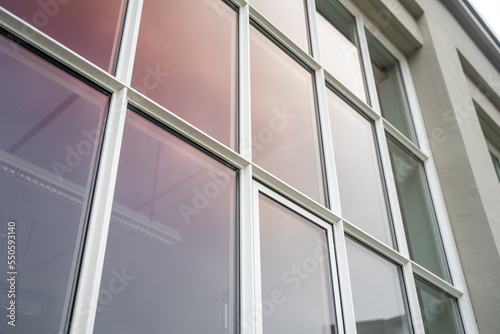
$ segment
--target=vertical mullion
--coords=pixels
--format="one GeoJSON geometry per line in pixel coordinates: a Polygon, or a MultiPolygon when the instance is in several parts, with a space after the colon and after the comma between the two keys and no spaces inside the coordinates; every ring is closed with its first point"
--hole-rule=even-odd
{"type": "Polygon", "coordinates": [[[247,165],[240,173],[241,205],[240,203],[241,213],[241,262],[240,266],[241,290],[240,327],[241,333],[246,334],[262,334],[262,297],[261,286],[260,247],[259,218],[259,205],[258,201],[259,193],[257,187],[254,186],[252,176],[252,165],[247,165]]]}
{"type": "Polygon", "coordinates": [[[375,81],[371,65],[371,60],[367,42],[367,40],[363,20],[361,16],[356,16],[355,20],[356,24],[357,35],[359,39],[359,45],[362,61],[362,66],[364,71],[367,87],[368,93],[369,103],[373,110],[379,115],[381,115],[381,110],[379,106],[379,102],[376,87],[375,81]]]}
{"type": "Polygon", "coordinates": [[[249,5],[247,4],[239,8],[239,15],[238,20],[239,24],[238,29],[238,69],[239,73],[238,78],[238,90],[239,98],[238,115],[239,122],[238,126],[239,130],[239,153],[250,162],[252,159],[252,130],[251,126],[252,121],[251,116],[250,63],[250,22],[249,5]]]}
{"type": "Polygon", "coordinates": [[[411,72],[408,64],[406,60],[402,59],[400,63],[402,79],[407,92],[409,106],[414,124],[417,140],[423,153],[429,157],[428,161],[423,162],[430,194],[437,222],[440,232],[440,239],[442,243],[446,257],[448,268],[455,287],[459,289],[464,294],[457,300],[462,311],[461,316],[466,333],[479,333],[473,312],[472,306],[468,292],[453,234],[443,195],[440,186],[438,175],[435,166],[431,149],[431,145],[426,132],[425,126],[418,101],[416,97],[416,91],[411,76],[411,72]]]}
{"type": "Polygon", "coordinates": [[[417,293],[411,261],[410,261],[403,265],[402,270],[403,277],[404,281],[404,286],[406,290],[406,296],[408,300],[410,316],[412,321],[413,329],[415,334],[425,334],[425,330],[417,293]]]}
{"type": "Polygon", "coordinates": [[[128,4],[125,19],[118,59],[116,70],[116,78],[124,84],[128,86],[131,82],[133,68],[133,64],[135,59],[136,50],[139,32],[140,23],[143,5],[143,0],[128,0],[128,4]]]}
{"type": "MultiPolygon", "coordinates": [[[[353,298],[352,293],[348,264],[347,252],[345,238],[345,234],[342,219],[340,221],[334,224],[334,235],[337,265],[338,265],[338,276],[341,293],[341,301],[343,308],[342,316],[343,314],[344,333],[355,334],[357,333],[353,298]]],[[[342,333],[341,328],[339,328],[339,333],[342,333]]]]}
{"type": "Polygon", "coordinates": [[[120,152],[127,108],[126,93],[128,89],[124,88],[118,92],[112,95],[105,131],[100,163],[98,168],[96,185],[85,244],[80,276],[75,303],[75,309],[73,317],[73,322],[70,328],[70,334],[91,334],[93,330],[99,295],[99,290],[104,261],[108,233],[120,152]]]}

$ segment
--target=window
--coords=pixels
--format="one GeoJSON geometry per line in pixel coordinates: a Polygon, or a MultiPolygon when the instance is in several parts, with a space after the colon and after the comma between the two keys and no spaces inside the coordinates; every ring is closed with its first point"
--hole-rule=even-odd
{"type": "Polygon", "coordinates": [[[356,321],[356,326],[358,334],[367,333],[411,333],[410,324],[402,279],[401,269],[396,265],[383,258],[349,238],[347,238],[347,252],[349,263],[349,269],[356,321]]]}
{"type": "Polygon", "coordinates": [[[394,246],[392,231],[390,224],[380,170],[373,126],[370,121],[361,115],[333,91],[327,90],[328,105],[333,141],[342,212],[346,219],[390,246],[394,246]]]}
{"type": "MultiPolygon", "coordinates": [[[[71,303],[80,255],[82,238],[81,234],[87,225],[89,205],[102,130],[108,102],[107,94],[91,87],[35,54],[0,35],[0,102],[2,106],[0,122],[0,216],[2,220],[0,245],[3,254],[0,263],[4,269],[4,277],[8,268],[10,278],[14,277],[8,286],[4,278],[1,285],[3,306],[9,305],[11,299],[15,302],[18,320],[14,329],[19,332],[30,333],[35,332],[56,333],[66,326],[66,317],[71,303]],[[9,246],[9,267],[7,261],[7,242],[9,246]],[[7,301],[7,291],[11,291],[10,296],[7,301]]],[[[2,328],[10,327],[4,321],[2,328]]]]}
{"type": "Polygon", "coordinates": [[[323,203],[325,202],[317,122],[313,75],[263,34],[255,28],[251,26],[250,45],[252,128],[252,155],[255,162],[278,177],[317,201],[323,203]]]}
{"type": "Polygon", "coordinates": [[[263,330],[267,333],[335,333],[334,307],[327,230],[305,219],[263,195],[259,195],[259,203],[261,271],[262,275],[262,296],[263,330]]]}
{"type": "Polygon", "coordinates": [[[416,138],[414,132],[411,118],[402,80],[398,61],[381,45],[367,32],[367,38],[371,61],[373,74],[375,80],[380,108],[383,116],[398,130],[409,139],[416,142],[416,138]]]}
{"type": "Polygon", "coordinates": [[[445,333],[464,333],[463,327],[460,321],[460,317],[455,299],[427,283],[423,280],[417,277],[415,278],[423,322],[426,333],[432,334],[445,333]]]}
{"type": "Polygon", "coordinates": [[[214,333],[234,330],[236,293],[235,288],[235,227],[236,172],[204,154],[150,121],[133,112],[128,110],[121,154],[100,292],[94,333],[125,332],[140,332],[155,333],[174,332],[185,333],[205,332],[214,333]]]}
{"type": "Polygon", "coordinates": [[[144,2],[132,80],[132,87],[144,94],[229,147],[235,149],[236,145],[236,81],[237,13],[222,0],[187,1],[181,0],[167,1],[150,0],[144,2]]]}
{"type": "Polygon", "coordinates": [[[308,25],[307,20],[305,0],[276,0],[272,1],[264,0],[249,0],[250,4],[252,5],[266,17],[279,29],[294,42],[307,52],[309,51],[308,25]]]}
{"type": "Polygon", "coordinates": [[[402,216],[406,234],[406,238],[412,259],[440,277],[449,280],[449,276],[445,257],[440,238],[440,235],[426,182],[423,166],[418,160],[389,137],[388,141],[391,160],[400,206],[402,216]]]}
{"type": "Polygon", "coordinates": [[[94,0],[58,0],[36,1],[23,0],[19,1],[11,1],[1,0],[0,5],[40,30],[86,58],[107,72],[114,73],[118,54],[126,5],[128,1],[122,0],[109,0],[105,2],[94,0]]]}
{"type": "Polygon", "coordinates": [[[317,1],[317,8],[318,12],[316,16],[322,61],[325,69],[362,100],[366,102],[366,96],[362,71],[360,55],[357,46],[354,19],[339,6],[335,6],[333,2],[321,1],[317,1]]]}
{"type": "Polygon", "coordinates": [[[499,152],[492,144],[488,143],[489,152],[492,160],[493,165],[495,169],[496,174],[499,181],[500,183],[500,154],[499,152]]]}

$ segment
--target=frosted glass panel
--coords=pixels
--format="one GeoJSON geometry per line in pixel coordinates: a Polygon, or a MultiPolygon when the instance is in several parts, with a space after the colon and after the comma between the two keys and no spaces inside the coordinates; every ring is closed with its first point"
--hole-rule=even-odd
{"type": "Polygon", "coordinates": [[[331,271],[328,253],[327,235],[325,230],[262,195],[259,198],[259,207],[261,251],[262,293],[263,307],[263,327],[264,333],[275,334],[287,333],[291,334],[314,333],[320,334],[335,333],[331,271]]]}
{"type": "Polygon", "coordinates": [[[372,123],[356,111],[341,98],[331,90],[327,90],[328,104],[334,149],[336,168],[340,194],[342,213],[345,218],[362,229],[390,246],[394,246],[392,233],[378,159],[378,154],[375,143],[374,129],[372,123]]]}
{"type": "Polygon", "coordinates": [[[0,0],[0,5],[10,11],[35,27],[81,55],[106,71],[113,73],[116,61],[121,35],[125,10],[126,9],[127,0],[41,0],[37,1],[25,0],[0,0]]]}
{"type": "MultiPolygon", "coordinates": [[[[319,13],[316,15],[321,53],[321,59],[324,67],[329,72],[338,80],[362,100],[366,102],[366,96],[360,58],[357,46],[336,28],[322,15],[319,13]]],[[[352,25],[346,28],[353,30],[353,22],[348,22],[352,25]]]]}
{"type": "Polygon", "coordinates": [[[142,15],[132,81],[133,87],[150,98],[229,147],[235,149],[236,133],[236,94],[237,90],[236,79],[237,13],[221,0],[188,1],[184,0],[145,0],[142,15]]]}
{"type": "Polygon", "coordinates": [[[309,52],[308,32],[306,11],[305,0],[250,0],[249,2],[260,12],[267,18],[279,29],[293,41],[303,49],[309,52]]]}
{"type": "Polygon", "coordinates": [[[244,151],[251,147],[253,159],[256,163],[276,176],[310,197],[324,204],[324,194],[317,121],[316,115],[315,98],[313,87],[313,75],[277,46],[255,28],[251,27],[250,43],[251,53],[251,95],[252,117],[252,136],[251,143],[244,140],[242,144],[244,151]]]}
{"type": "Polygon", "coordinates": [[[347,237],[346,241],[350,279],[357,329],[357,334],[407,334],[412,333],[405,299],[401,273],[399,267],[347,237]]]}

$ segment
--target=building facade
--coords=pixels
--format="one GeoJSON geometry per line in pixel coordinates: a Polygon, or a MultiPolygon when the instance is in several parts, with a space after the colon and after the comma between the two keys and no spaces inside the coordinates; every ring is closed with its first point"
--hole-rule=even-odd
{"type": "Polygon", "coordinates": [[[498,333],[500,329],[500,67],[500,43],[466,0],[108,0],[76,0],[0,1],[0,145],[0,237],[2,278],[0,333],[360,333],[498,333]]]}

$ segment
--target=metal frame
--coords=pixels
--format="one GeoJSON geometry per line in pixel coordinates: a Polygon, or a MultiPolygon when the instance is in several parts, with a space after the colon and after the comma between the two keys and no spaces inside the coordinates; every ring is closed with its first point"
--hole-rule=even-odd
{"type": "Polygon", "coordinates": [[[478,332],[434,163],[407,62],[402,53],[378,31],[374,35],[400,63],[403,81],[420,148],[404,136],[381,116],[364,30],[373,27],[362,13],[349,0],[341,0],[342,5],[355,17],[360,51],[370,105],[361,100],[321,66],[314,0],[305,0],[310,33],[309,37],[312,55],[303,50],[245,0],[230,0],[238,9],[238,117],[239,151],[235,152],[130,87],[143,0],[129,0],[115,77],[102,70],[71,50],[0,7],[0,26],[112,94],[93,201],[71,327],[71,334],[92,334],[102,271],[127,104],[131,104],[222,159],[239,170],[240,254],[239,262],[240,276],[240,333],[262,334],[262,317],[251,317],[259,314],[261,299],[258,212],[258,193],[263,193],[327,229],[332,262],[332,273],[337,322],[339,333],[356,333],[356,328],[345,243],[345,232],[401,266],[409,309],[415,333],[424,333],[414,276],[418,276],[457,299],[466,333],[478,332]],[[246,147],[251,140],[250,69],[249,29],[252,20],[314,72],[314,81],[327,181],[326,187],[330,208],[323,206],[251,162],[251,150],[246,147]],[[329,124],[326,95],[326,83],[333,87],[373,121],[390,210],[398,249],[392,249],[350,223],[342,219],[331,130],[329,124]],[[421,160],[424,167],[453,282],[446,282],[411,260],[409,256],[386,139],[387,132],[409,151],[421,160]],[[245,326],[248,320],[253,326],[245,326]]]}

